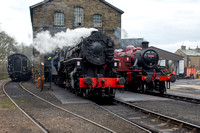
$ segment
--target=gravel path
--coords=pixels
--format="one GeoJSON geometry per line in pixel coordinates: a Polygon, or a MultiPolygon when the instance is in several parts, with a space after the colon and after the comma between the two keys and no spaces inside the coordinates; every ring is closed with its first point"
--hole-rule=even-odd
{"type": "Polygon", "coordinates": [[[3,92],[2,87],[3,83],[10,81],[8,80],[0,80],[0,115],[0,133],[35,133],[40,133],[41,131],[38,127],[33,124],[32,121],[31,121],[21,112],[15,106],[8,98],[3,92]]]}

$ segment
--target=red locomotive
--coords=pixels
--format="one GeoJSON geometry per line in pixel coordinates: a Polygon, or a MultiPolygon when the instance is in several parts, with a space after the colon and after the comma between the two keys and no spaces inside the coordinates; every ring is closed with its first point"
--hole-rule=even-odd
{"type": "Polygon", "coordinates": [[[149,92],[158,92],[162,94],[166,92],[166,88],[169,89],[170,87],[170,82],[175,82],[175,79],[176,80],[174,75],[167,74],[164,69],[164,67],[159,67],[158,65],[159,57],[158,53],[154,50],[150,49],[146,49],[144,50],[140,47],[135,47],[131,45],[128,45],[125,50],[115,50],[115,54],[114,57],[119,60],[119,67],[114,71],[116,71],[122,76],[126,78],[126,89],[130,90],[144,92],[142,93],[149,92]]]}

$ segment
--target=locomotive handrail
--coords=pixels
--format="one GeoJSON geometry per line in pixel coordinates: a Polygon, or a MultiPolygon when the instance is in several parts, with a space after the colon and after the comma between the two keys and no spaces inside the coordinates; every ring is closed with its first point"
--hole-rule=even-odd
{"type": "Polygon", "coordinates": [[[82,58],[74,58],[64,61],[63,62],[63,63],[67,63],[75,60],[82,60],[82,58]]]}

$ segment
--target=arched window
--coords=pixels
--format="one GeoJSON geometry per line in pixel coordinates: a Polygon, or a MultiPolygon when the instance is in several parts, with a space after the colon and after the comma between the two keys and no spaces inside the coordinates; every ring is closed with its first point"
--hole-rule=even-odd
{"type": "Polygon", "coordinates": [[[96,15],[93,15],[93,27],[102,27],[102,16],[98,14],[94,14],[96,15]]]}
{"type": "Polygon", "coordinates": [[[57,13],[54,13],[54,25],[59,26],[64,26],[64,13],[59,12],[55,12],[57,13]]]}
{"type": "Polygon", "coordinates": [[[84,13],[83,8],[79,7],[75,7],[77,8],[74,8],[74,25],[75,27],[80,26],[84,26],[84,19],[83,15],[84,13]]]}

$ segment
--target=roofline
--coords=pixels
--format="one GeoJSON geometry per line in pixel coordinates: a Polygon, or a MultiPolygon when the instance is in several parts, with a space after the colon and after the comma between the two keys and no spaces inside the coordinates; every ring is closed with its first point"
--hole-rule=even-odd
{"type": "MultiPolygon", "coordinates": [[[[178,51],[179,50],[187,56],[200,57],[200,55],[196,55],[188,54],[181,49],[176,50],[178,51]]],[[[191,50],[193,50],[192,48],[191,50]]]]}
{"type": "Polygon", "coordinates": [[[156,49],[161,50],[174,55],[177,56],[184,58],[183,56],[170,52],[162,49],[157,48],[157,47],[152,46],[148,47],[151,48],[151,47],[156,49]]]}
{"type": "Polygon", "coordinates": [[[43,0],[43,1],[38,3],[31,6],[30,5],[30,9],[33,8],[34,8],[43,4],[47,2],[49,2],[49,0],[43,0]]]}
{"type": "MultiPolygon", "coordinates": [[[[109,3],[104,0],[99,0],[110,7],[115,9],[116,10],[120,13],[123,14],[125,12],[123,11],[109,3]]],[[[30,6],[30,9],[34,8],[43,4],[50,1],[51,0],[45,0],[43,1],[38,3],[32,6],[30,6]]]]}
{"type": "Polygon", "coordinates": [[[125,12],[123,11],[109,3],[104,0],[100,0],[100,1],[109,6],[113,8],[119,12],[119,13],[123,14],[125,12]]]}

